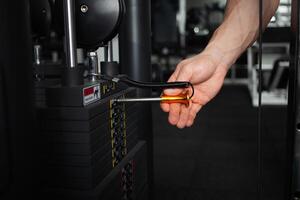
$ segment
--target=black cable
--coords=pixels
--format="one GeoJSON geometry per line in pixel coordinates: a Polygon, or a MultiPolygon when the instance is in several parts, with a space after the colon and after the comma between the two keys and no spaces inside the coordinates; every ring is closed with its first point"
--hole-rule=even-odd
{"type": "Polygon", "coordinates": [[[263,52],[262,47],[262,43],[263,23],[263,1],[259,0],[259,61],[258,59],[259,64],[259,68],[258,72],[259,78],[259,84],[258,88],[259,92],[258,101],[258,136],[257,134],[258,140],[257,146],[258,160],[258,183],[257,187],[258,191],[258,200],[262,200],[264,198],[262,197],[263,191],[263,168],[262,170],[263,162],[262,141],[262,91],[262,54],[263,52]]]}
{"type": "Polygon", "coordinates": [[[191,88],[192,90],[192,92],[189,98],[191,99],[194,95],[194,89],[193,85],[189,82],[161,82],[157,83],[151,82],[143,82],[130,79],[128,76],[124,75],[116,77],[113,77],[105,75],[100,75],[100,78],[111,81],[118,82],[122,82],[129,86],[134,87],[148,89],[152,89],[156,88],[161,89],[182,88],[191,88]]]}

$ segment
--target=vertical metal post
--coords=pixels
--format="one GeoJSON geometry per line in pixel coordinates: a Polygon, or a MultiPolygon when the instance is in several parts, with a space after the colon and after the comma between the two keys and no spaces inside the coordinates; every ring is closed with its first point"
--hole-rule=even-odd
{"type": "MultiPolygon", "coordinates": [[[[126,14],[120,32],[120,59],[121,71],[136,80],[145,81],[151,81],[152,70],[151,69],[151,0],[125,0],[126,8],[126,14]]],[[[139,109],[139,111],[142,117],[139,120],[139,125],[138,129],[140,134],[140,138],[147,141],[148,178],[150,199],[152,194],[153,184],[153,144],[152,121],[152,112],[150,104],[142,104],[139,109]]],[[[138,97],[151,96],[151,91],[143,90],[138,90],[138,97]]]]}
{"type": "Polygon", "coordinates": [[[97,52],[91,51],[93,52],[89,52],[88,51],[87,56],[89,60],[89,67],[90,81],[94,82],[98,80],[97,79],[96,74],[99,74],[98,59],[97,52]]]}
{"type": "Polygon", "coordinates": [[[67,63],[67,67],[72,68],[78,67],[77,66],[77,52],[76,41],[75,22],[75,9],[74,0],[64,0],[64,19],[65,39],[65,46],[67,63]]]}
{"type": "Polygon", "coordinates": [[[67,68],[64,69],[63,74],[63,79],[62,81],[64,86],[71,86],[71,87],[84,84],[83,83],[83,70],[77,66],[77,47],[76,42],[77,42],[76,38],[75,17],[75,3],[74,5],[75,0],[63,0],[64,6],[64,20],[65,38],[65,42],[66,62],[67,68]]]}

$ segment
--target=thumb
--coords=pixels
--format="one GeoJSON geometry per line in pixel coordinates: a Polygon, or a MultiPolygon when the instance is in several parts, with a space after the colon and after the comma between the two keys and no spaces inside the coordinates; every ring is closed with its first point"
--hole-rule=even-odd
{"type": "MultiPolygon", "coordinates": [[[[182,67],[178,73],[178,75],[175,81],[184,82],[189,82],[191,80],[192,74],[192,68],[188,67],[190,65],[185,65],[187,66],[182,67]]],[[[167,95],[173,96],[178,95],[186,91],[184,90],[186,89],[177,88],[173,88],[175,89],[170,89],[164,90],[164,93],[167,95]]]]}
{"type": "Polygon", "coordinates": [[[193,74],[193,66],[191,65],[185,65],[185,66],[181,68],[178,74],[177,79],[176,81],[185,82],[190,82],[193,74]]]}
{"type": "Polygon", "coordinates": [[[177,88],[179,89],[175,88],[173,89],[168,89],[164,90],[164,94],[170,96],[175,96],[180,94],[184,92],[184,89],[177,88]]]}

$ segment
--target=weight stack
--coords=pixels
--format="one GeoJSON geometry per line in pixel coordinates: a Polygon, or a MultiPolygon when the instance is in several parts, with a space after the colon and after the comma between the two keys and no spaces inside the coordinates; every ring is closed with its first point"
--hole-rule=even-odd
{"type": "MultiPolygon", "coordinates": [[[[135,167],[141,165],[142,170],[147,162],[146,155],[140,156],[143,152],[142,148],[138,148],[137,115],[136,103],[125,104],[123,103],[117,103],[111,100],[118,98],[136,96],[136,90],[128,88],[117,92],[85,107],[63,107],[51,106],[38,108],[39,121],[41,136],[43,176],[43,191],[47,193],[46,198],[50,197],[53,199],[99,199],[100,195],[108,196],[108,185],[119,181],[119,192],[112,192],[116,196],[108,199],[136,199],[143,189],[134,189],[135,182],[139,180],[134,178],[136,173],[145,174],[148,172],[141,170],[135,172],[135,167]],[[114,181],[104,181],[109,179],[114,179],[114,181]],[[111,173],[120,175],[112,176],[111,173]]],[[[143,177],[142,182],[147,181],[143,177]]]]}
{"type": "Polygon", "coordinates": [[[148,200],[148,190],[147,167],[147,147],[145,141],[139,141],[134,147],[122,160],[96,187],[90,190],[71,190],[55,188],[47,188],[44,193],[46,199],[64,200],[68,199],[73,200],[148,200]]]}

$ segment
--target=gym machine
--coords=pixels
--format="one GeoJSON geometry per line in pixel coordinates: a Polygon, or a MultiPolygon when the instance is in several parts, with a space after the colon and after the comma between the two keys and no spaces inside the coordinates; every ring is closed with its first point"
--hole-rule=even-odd
{"type": "MultiPolygon", "coordinates": [[[[151,108],[149,104],[138,104],[134,101],[128,102],[128,99],[141,101],[141,97],[149,97],[153,88],[161,89],[179,87],[184,88],[191,87],[191,83],[151,83],[150,1],[130,0],[34,0],[18,2],[14,0],[2,2],[0,17],[4,29],[0,30],[1,51],[0,56],[0,131],[1,164],[0,195],[1,199],[15,199],[19,198],[40,199],[144,199],[151,198],[153,173],[152,164],[152,153],[151,108]],[[115,44],[118,39],[120,46],[115,44]]],[[[159,100],[189,102],[190,95],[176,98],[160,97],[159,100]]]]}
{"type": "Polygon", "coordinates": [[[148,67],[147,61],[151,51],[149,45],[143,43],[150,32],[143,20],[135,20],[149,13],[147,3],[128,1],[127,22],[125,17],[124,27],[120,29],[125,13],[125,2],[121,0],[31,0],[31,16],[33,36],[34,71],[38,128],[39,132],[41,167],[43,171],[42,176],[41,193],[52,199],[147,199],[151,186],[152,172],[152,145],[151,132],[145,130],[151,130],[151,112],[148,105],[138,105],[137,102],[150,101],[178,102],[188,104],[193,94],[174,97],[145,98],[153,88],[194,88],[189,82],[161,83],[153,83],[149,81],[149,69],[143,70],[143,66],[148,67]],[[115,48],[112,41],[120,33],[121,43],[121,63],[122,69],[128,75],[120,75],[120,67],[118,62],[114,61],[115,48]],[[98,58],[99,48],[103,48],[104,56],[104,61],[100,63],[98,58]],[[135,10],[137,4],[143,11],[135,10]],[[136,80],[131,79],[129,75],[136,80]]]}
{"type": "Polygon", "coordinates": [[[76,0],[52,1],[33,0],[30,2],[34,47],[34,71],[36,94],[36,103],[40,138],[41,178],[41,195],[51,199],[144,199],[148,196],[147,163],[147,155],[146,142],[139,139],[138,118],[138,110],[135,104],[118,103],[113,99],[136,96],[136,90],[116,81],[106,80],[100,75],[105,73],[109,77],[119,75],[119,64],[113,61],[111,40],[117,36],[122,19],[125,13],[124,1],[117,0],[85,1],[76,0]],[[105,61],[99,66],[97,51],[98,47],[103,47],[105,52],[105,61]],[[50,61],[43,58],[50,49],[50,61]],[[83,50],[78,51],[77,46],[83,50]],[[62,49],[66,54],[61,53],[62,49]]]}
{"type": "MultiPolygon", "coordinates": [[[[43,163],[46,170],[44,174],[50,175],[45,179],[45,191],[48,197],[58,199],[62,198],[83,199],[145,199],[147,188],[147,160],[145,142],[139,140],[139,131],[130,130],[130,121],[134,124],[137,117],[130,118],[134,112],[128,109],[135,108],[135,103],[125,104],[125,100],[116,101],[116,99],[123,98],[127,99],[136,96],[136,90],[128,87],[121,82],[133,83],[127,77],[117,76],[118,71],[107,72],[106,76],[98,76],[96,54],[93,50],[97,47],[104,46],[106,52],[109,52],[109,42],[116,32],[112,31],[109,39],[97,40],[97,43],[91,44],[95,41],[89,35],[87,40],[81,40],[83,36],[77,30],[79,42],[75,42],[75,29],[70,10],[72,1],[65,0],[63,6],[58,5],[65,14],[65,43],[67,67],[59,75],[62,81],[59,87],[55,84],[40,89],[44,89],[45,104],[38,109],[39,120],[44,138],[43,149],[45,158],[43,163]],[[89,62],[86,79],[82,79],[83,69],[76,65],[77,52],[74,51],[76,44],[88,50],[87,55],[89,62]],[[106,139],[100,139],[98,133],[109,133],[106,139]],[[104,152],[109,152],[106,156],[104,152]],[[98,170],[101,166],[103,170],[98,170]]],[[[294,39],[292,51],[292,63],[290,71],[289,88],[289,134],[287,140],[287,149],[289,157],[286,176],[287,180],[286,199],[299,199],[299,160],[298,156],[299,114],[299,101],[298,97],[299,89],[298,71],[299,59],[299,5],[293,5],[294,13],[294,39]]],[[[132,28],[133,32],[127,30],[123,26],[123,36],[121,32],[121,43],[131,42],[122,37],[132,35],[137,29],[132,28]]],[[[139,72],[140,68],[128,70],[122,65],[122,71],[126,71],[137,80],[141,77],[133,73],[139,72]]],[[[133,64],[141,60],[129,59],[121,54],[121,62],[133,64]]],[[[36,65],[40,65],[41,61],[38,57],[41,48],[37,45],[35,49],[36,65]]],[[[87,13],[91,7],[81,4],[79,13],[87,13]]],[[[89,25],[83,29],[85,34],[92,32],[89,25]]],[[[89,24],[82,22],[75,27],[89,24]]],[[[139,18],[137,14],[129,16],[139,18]]],[[[81,18],[76,16],[76,21],[81,18]]],[[[58,15],[58,19],[63,18],[58,15]]],[[[106,53],[106,62],[108,57],[106,53]]]]}

